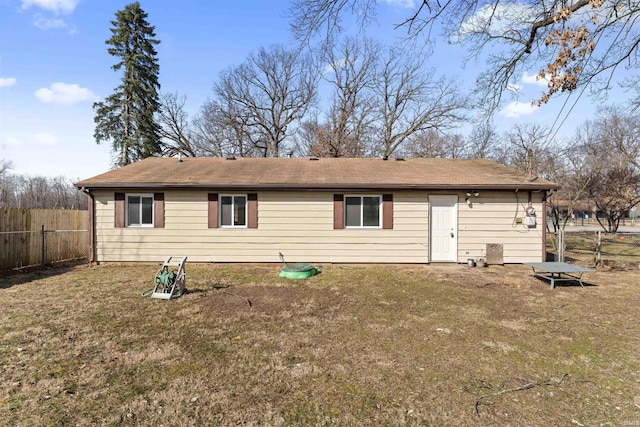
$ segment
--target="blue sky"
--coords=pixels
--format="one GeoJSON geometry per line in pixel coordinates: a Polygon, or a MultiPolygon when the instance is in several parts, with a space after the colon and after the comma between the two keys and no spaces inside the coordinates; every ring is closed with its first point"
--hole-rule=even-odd
{"type": "MultiPolygon", "coordinates": [[[[108,55],[106,42],[114,13],[132,1],[98,0],[0,0],[0,158],[14,162],[13,173],[52,176],[62,175],[74,179],[84,179],[109,170],[111,166],[111,148],[109,144],[97,145],[93,138],[94,125],[92,103],[109,95],[119,83],[120,75],[110,69],[116,59],[108,55]]],[[[180,1],[155,0],[140,2],[161,43],[158,47],[162,92],[177,92],[188,97],[187,110],[193,115],[211,94],[212,84],[222,69],[241,63],[253,49],[277,43],[291,43],[287,13],[289,0],[236,0],[180,1]]],[[[528,122],[552,123],[563,100],[559,99],[541,109],[531,110],[530,102],[543,88],[532,77],[533,71],[516,83],[523,88],[519,106],[508,105],[497,115],[498,130],[505,130],[515,123],[528,122]]],[[[462,71],[459,61],[463,54],[460,49],[440,42],[435,56],[428,61],[441,72],[462,78],[462,87],[471,87],[479,70],[472,65],[462,71]]],[[[379,23],[369,32],[376,37],[388,40],[399,35],[392,25],[407,16],[412,0],[388,0],[379,7],[379,23]]],[[[574,112],[575,118],[566,130],[570,132],[593,112],[591,101],[585,97],[574,112]]]]}

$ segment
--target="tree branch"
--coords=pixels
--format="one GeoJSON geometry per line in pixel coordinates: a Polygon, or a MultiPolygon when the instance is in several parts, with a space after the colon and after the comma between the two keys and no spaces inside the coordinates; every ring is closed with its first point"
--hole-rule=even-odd
{"type": "MultiPolygon", "coordinates": [[[[476,398],[474,406],[474,412],[477,417],[480,418],[479,406],[484,399],[495,397],[509,393],[531,389],[535,387],[552,386],[556,387],[560,386],[565,379],[569,377],[569,373],[566,373],[557,381],[548,380],[543,382],[527,382],[518,387],[500,390],[492,393],[482,394],[476,398]]],[[[493,387],[487,382],[481,380],[482,387],[492,389],[493,387]]],[[[472,391],[465,387],[465,391],[469,393],[474,394],[472,391]]]]}

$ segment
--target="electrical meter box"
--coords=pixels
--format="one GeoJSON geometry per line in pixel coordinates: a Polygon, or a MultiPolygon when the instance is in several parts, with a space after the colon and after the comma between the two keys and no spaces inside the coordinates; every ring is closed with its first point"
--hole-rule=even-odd
{"type": "Polygon", "coordinates": [[[536,227],[536,217],[534,216],[525,216],[523,219],[523,225],[529,227],[529,228],[533,228],[536,227]]]}

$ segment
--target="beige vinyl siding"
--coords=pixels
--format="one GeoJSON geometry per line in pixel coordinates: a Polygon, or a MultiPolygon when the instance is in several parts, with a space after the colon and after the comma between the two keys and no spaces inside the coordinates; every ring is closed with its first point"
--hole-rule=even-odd
{"type": "Polygon", "coordinates": [[[542,241],[545,224],[542,223],[542,192],[532,192],[532,202],[537,214],[537,224],[535,228],[529,228],[515,222],[515,218],[520,218],[524,216],[524,211],[528,204],[528,192],[519,192],[517,198],[515,192],[488,192],[480,191],[480,196],[471,198],[472,206],[468,206],[464,201],[466,194],[459,194],[459,201],[458,262],[465,262],[469,258],[477,258],[485,255],[486,244],[491,243],[503,244],[504,262],[509,263],[536,262],[542,261],[542,241]]]}
{"type": "Polygon", "coordinates": [[[165,196],[165,228],[114,228],[114,192],[96,192],[96,253],[98,261],[161,261],[169,255],[185,255],[193,262],[279,262],[278,252],[284,253],[288,261],[351,263],[426,263],[428,259],[428,213],[427,194],[423,192],[400,192],[394,194],[394,230],[374,229],[333,229],[333,192],[258,192],[258,229],[232,228],[209,229],[207,225],[207,191],[166,191],[165,196]]]}
{"type": "MultiPolygon", "coordinates": [[[[282,251],[288,261],[351,263],[428,263],[429,221],[428,192],[394,192],[394,229],[333,229],[333,192],[258,192],[258,228],[208,228],[207,212],[207,191],[165,191],[165,228],[138,227],[114,228],[114,192],[95,192],[96,254],[98,261],[161,261],[169,255],[185,255],[193,262],[279,262],[278,253],[282,251]]],[[[458,262],[465,263],[468,258],[479,258],[488,243],[500,243],[504,245],[504,260],[507,264],[542,260],[542,193],[533,193],[533,205],[537,212],[537,227],[530,229],[514,222],[514,217],[522,217],[528,201],[528,192],[519,192],[517,201],[514,192],[481,191],[479,197],[472,197],[473,204],[470,208],[464,201],[465,193],[458,193],[458,262]]]]}

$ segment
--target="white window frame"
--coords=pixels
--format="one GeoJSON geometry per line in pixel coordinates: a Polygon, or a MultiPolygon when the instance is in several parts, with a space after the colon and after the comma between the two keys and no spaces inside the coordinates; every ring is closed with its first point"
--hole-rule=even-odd
{"type": "Polygon", "coordinates": [[[344,196],[344,227],[351,229],[382,229],[383,212],[382,199],[383,199],[381,194],[349,194],[344,196]],[[377,197],[379,209],[378,224],[377,226],[364,226],[363,209],[363,199],[365,196],[370,198],[377,197]],[[347,198],[360,198],[360,226],[352,226],[348,225],[347,218],[347,198]]]}
{"type": "Polygon", "coordinates": [[[218,223],[220,224],[220,228],[248,228],[248,194],[219,194],[219,200],[218,223]],[[232,197],[232,218],[233,214],[235,205],[235,197],[244,197],[245,201],[245,216],[244,225],[237,225],[233,224],[229,225],[224,225],[222,222],[222,211],[223,207],[222,198],[225,197],[232,197]]]}
{"type": "Polygon", "coordinates": [[[125,200],[125,214],[126,227],[132,227],[136,228],[143,227],[154,227],[155,205],[154,195],[151,193],[127,193],[125,200]],[[130,197],[141,197],[140,208],[140,221],[142,221],[142,198],[151,198],[152,203],[151,204],[152,209],[151,216],[151,224],[130,224],[129,217],[129,201],[130,197]]]}

